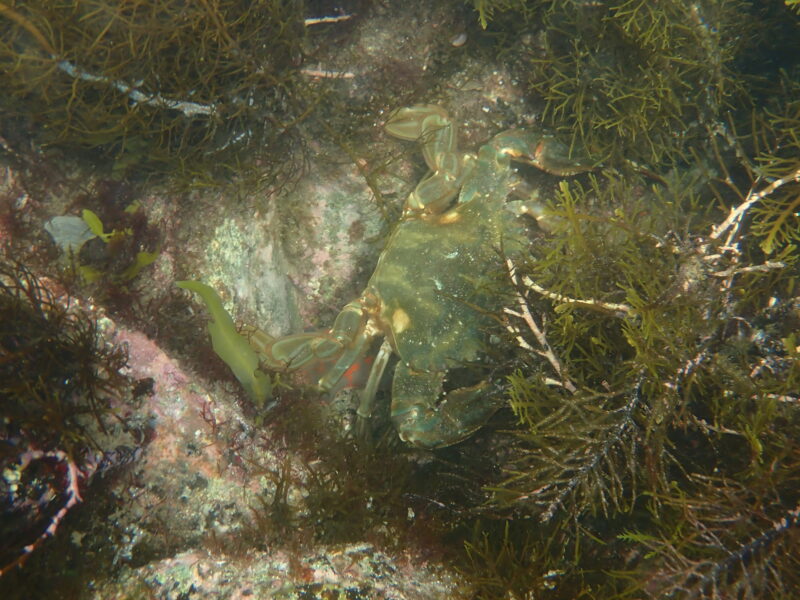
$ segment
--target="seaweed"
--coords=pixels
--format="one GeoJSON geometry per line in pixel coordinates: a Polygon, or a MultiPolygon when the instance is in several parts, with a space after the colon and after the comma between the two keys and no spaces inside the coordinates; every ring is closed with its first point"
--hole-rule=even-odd
{"type": "Polygon", "coordinates": [[[119,372],[128,360],[124,350],[113,346],[106,347],[100,342],[97,323],[79,310],[67,308],[67,299],[60,300],[23,266],[4,259],[0,265],[0,290],[2,294],[2,336],[3,352],[0,366],[3,370],[1,393],[8,431],[24,432],[42,449],[62,448],[72,456],[89,446],[96,446],[91,437],[92,428],[84,418],[88,417],[102,429],[105,421],[112,413],[109,399],[125,397],[129,380],[119,372]]]}
{"type": "MultiPolygon", "coordinates": [[[[790,102],[780,114],[768,113],[758,118],[756,139],[761,139],[762,144],[754,158],[749,175],[753,181],[748,201],[753,204],[751,213],[752,223],[751,229],[764,253],[769,256],[786,256],[787,252],[796,253],[797,243],[800,239],[800,163],[800,102],[790,102]]],[[[800,85],[795,84],[786,91],[796,93],[800,90],[800,85]]]]}
{"type": "Polygon", "coordinates": [[[525,2],[518,0],[472,0],[473,8],[478,14],[478,20],[483,30],[487,29],[489,22],[493,20],[496,12],[501,12],[511,10],[512,8],[519,9],[524,9],[525,2]]]}
{"type": "Polygon", "coordinates": [[[265,403],[272,395],[272,383],[270,377],[259,368],[259,358],[246,337],[237,331],[232,318],[225,309],[219,296],[213,288],[200,282],[192,281],[180,281],[175,284],[181,288],[197,293],[201,298],[212,318],[208,325],[214,351],[227,364],[257,407],[263,408],[265,403]]]}
{"type": "Polygon", "coordinates": [[[0,558],[0,574],[6,574],[15,566],[21,566],[46,539],[54,535],[67,512],[81,501],[81,494],[86,482],[96,470],[104,468],[104,462],[116,462],[111,453],[105,454],[108,433],[115,424],[125,427],[115,408],[129,398],[131,382],[122,372],[128,361],[125,349],[102,343],[96,321],[70,303],[69,298],[59,298],[24,266],[2,257],[0,261],[0,404],[2,411],[0,430],[3,500],[2,536],[5,542],[0,558]]]}
{"type": "Polygon", "coordinates": [[[776,236],[779,246],[768,256],[762,246],[770,208],[795,192],[797,162],[763,157],[797,155],[782,124],[792,122],[793,104],[787,104],[781,118],[758,116],[750,136],[739,136],[730,154],[718,152],[717,178],[682,168],[651,184],[644,173],[622,176],[610,170],[562,185],[543,215],[548,230],[532,246],[530,256],[508,260],[509,276],[517,291],[498,320],[505,323],[509,342],[518,348],[516,368],[508,377],[508,401],[519,425],[508,440],[502,480],[489,486],[491,510],[514,519],[507,534],[491,519],[476,527],[463,560],[483,598],[501,591],[520,598],[532,592],[547,598],[698,597],[791,598],[796,590],[800,454],[796,391],[800,382],[796,330],[799,324],[796,243],[776,236]],[[714,196],[729,212],[707,210],[714,196]],[[757,169],[769,164],[769,176],[757,169]]]}
{"type": "Polygon", "coordinates": [[[291,132],[307,111],[306,100],[295,75],[302,58],[305,33],[302,2],[243,3],[234,1],[186,3],[140,1],[123,4],[94,0],[79,0],[71,2],[0,3],[0,63],[4,84],[0,103],[10,125],[21,120],[34,127],[35,139],[42,145],[76,151],[91,149],[94,159],[112,158],[112,174],[117,179],[134,170],[146,172],[176,170],[187,178],[204,180],[236,174],[244,160],[260,159],[271,175],[288,175],[299,168],[292,150],[300,147],[291,132]]]}
{"type": "Polygon", "coordinates": [[[780,46],[781,53],[797,50],[797,36],[792,34],[792,15],[785,8],[764,6],[739,0],[695,3],[691,7],[676,1],[654,3],[643,0],[588,2],[577,0],[569,2],[481,3],[501,7],[490,27],[494,32],[500,58],[506,59],[524,84],[532,106],[541,110],[541,121],[570,135],[574,146],[584,148],[600,162],[617,165],[628,163],[662,166],[691,160],[693,150],[705,150],[709,129],[719,129],[730,113],[737,115],[774,83],[775,72],[764,72],[765,46],[780,46]]]}
{"type": "MultiPolygon", "coordinates": [[[[128,183],[101,179],[94,183],[89,190],[78,195],[73,201],[74,210],[80,211],[81,217],[73,215],[58,216],[49,220],[44,226],[62,252],[61,261],[48,260],[47,270],[56,265],[60,279],[73,293],[91,296],[118,315],[135,316],[132,309],[151,288],[148,269],[160,256],[163,234],[148,218],[143,206],[133,198],[138,188],[128,183]]],[[[33,263],[40,262],[43,257],[32,254],[26,258],[33,263]]]]}
{"type": "MultiPolygon", "coordinates": [[[[110,232],[105,232],[103,224],[99,217],[89,209],[83,209],[82,218],[96,238],[105,244],[102,250],[91,255],[85,252],[86,258],[90,258],[94,264],[78,264],[78,270],[86,282],[95,282],[104,278],[109,285],[124,286],[138,276],[143,269],[155,261],[159,255],[158,251],[151,252],[144,250],[137,250],[139,243],[132,227],[126,227],[120,230],[115,229],[110,232]],[[102,267],[98,268],[100,262],[102,267]]],[[[140,227],[137,233],[142,234],[147,222],[142,215],[138,215],[140,227]]],[[[126,209],[126,213],[135,215],[140,209],[135,205],[126,209]]]]}

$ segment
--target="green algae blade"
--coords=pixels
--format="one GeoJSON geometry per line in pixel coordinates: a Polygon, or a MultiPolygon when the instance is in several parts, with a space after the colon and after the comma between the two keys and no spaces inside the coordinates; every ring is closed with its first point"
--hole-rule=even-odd
{"type": "Polygon", "coordinates": [[[196,281],[177,281],[176,286],[195,292],[201,297],[213,319],[208,325],[214,352],[228,365],[247,392],[258,406],[263,406],[265,400],[272,396],[272,385],[269,376],[259,370],[259,358],[246,338],[238,333],[232,318],[225,309],[219,296],[212,287],[196,281]]]}

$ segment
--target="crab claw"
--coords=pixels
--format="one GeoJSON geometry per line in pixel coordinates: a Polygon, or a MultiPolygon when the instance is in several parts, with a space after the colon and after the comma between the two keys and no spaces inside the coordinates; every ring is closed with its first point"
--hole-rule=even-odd
{"type": "Polygon", "coordinates": [[[313,372],[316,367],[323,364],[329,365],[317,382],[318,387],[325,392],[329,392],[337,387],[341,379],[356,362],[360,360],[374,334],[365,332],[366,319],[361,300],[357,299],[346,305],[337,317],[331,330],[295,334],[276,339],[261,331],[254,328],[248,328],[247,333],[250,344],[259,354],[262,361],[271,369],[293,372],[308,367],[308,372],[313,372]]]}
{"type": "Polygon", "coordinates": [[[494,137],[490,144],[499,153],[506,155],[514,161],[523,162],[534,166],[546,172],[561,176],[569,176],[591,170],[596,166],[589,159],[574,152],[565,144],[550,134],[524,129],[517,129],[503,132],[494,137]]]}
{"type": "Polygon", "coordinates": [[[416,372],[402,362],[397,365],[394,376],[392,394],[391,418],[402,440],[425,449],[435,449],[455,444],[468,437],[483,425],[504,403],[490,382],[485,381],[473,386],[450,391],[440,400],[445,372],[416,372]]]}

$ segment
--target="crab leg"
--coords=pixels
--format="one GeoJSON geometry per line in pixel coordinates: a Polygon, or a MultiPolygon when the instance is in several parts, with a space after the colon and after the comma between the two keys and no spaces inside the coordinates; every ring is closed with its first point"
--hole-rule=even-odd
{"type": "Polygon", "coordinates": [[[371,415],[377,388],[387,365],[392,355],[393,351],[388,339],[384,339],[373,364],[366,384],[362,392],[360,402],[357,411],[357,416],[362,419],[369,419],[371,415]]]}
{"type": "Polygon", "coordinates": [[[424,159],[431,172],[417,185],[406,201],[406,210],[431,214],[437,214],[449,207],[472,168],[473,161],[464,157],[458,152],[455,128],[447,113],[438,106],[428,105],[418,105],[399,109],[392,114],[385,126],[387,133],[401,139],[412,141],[420,140],[424,159]]]}
{"type": "Polygon", "coordinates": [[[374,333],[370,333],[366,331],[367,317],[361,299],[357,299],[347,304],[337,317],[331,330],[330,335],[335,341],[342,352],[337,361],[318,382],[319,387],[326,392],[334,388],[344,374],[365,352],[370,342],[374,337],[374,333]]]}
{"type": "Polygon", "coordinates": [[[397,365],[393,382],[391,417],[401,439],[422,448],[433,449],[454,444],[464,439],[486,423],[489,417],[504,403],[493,391],[491,384],[485,381],[473,386],[450,391],[440,400],[445,372],[416,372],[402,362],[397,365]]]}
{"type": "Polygon", "coordinates": [[[443,165],[457,161],[457,143],[455,130],[447,113],[442,108],[435,105],[417,105],[401,108],[393,112],[385,124],[386,132],[395,137],[408,141],[422,140],[422,150],[425,161],[431,171],[436,171],[441,169],[443,165]]]}
{"type": "Polygon", "coordinates": [[[369,421],[373,409],[376,392],[386,367],[393,353],[391,345],[387,339],[384,339],[371,368],[368,379],[364,388],[361,392],[359,405],[356,412],[356,434],[360,440],[367,439],[369,430],[369,421]]]}

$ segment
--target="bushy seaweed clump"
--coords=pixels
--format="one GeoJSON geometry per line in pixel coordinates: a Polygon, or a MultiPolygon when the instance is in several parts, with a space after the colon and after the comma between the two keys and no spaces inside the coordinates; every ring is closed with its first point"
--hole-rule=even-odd
{"type": "Polygon", "coordinates": [[[510,364],[508,399],[521,428],[509,443],[503,481],[491,487],[491,508],[470,534],[464,570],[482,598],[796,598],[800,592],[800,304],[797,283],[800,272],[800,102],[800,66],[796,50],[800,21],[782,2],[765,6],[744,2],[657,3],[627,0],[616,2],[475,2],[534,95],[542,98],[543,120],[595,154],[598,163],[620,165],[638,162],[636,169],[604,170],[562,184],[543,221],[547,232],[509,273],[517,288],[502,316],[519,353],[510,364]]]}
{"type": "Polygon", "coordinates": [[[302,1],[248,2],[231,1],[187,3],[173,0],[120,3],[97,0],[78,0],[71,2],[10,3],[0,13],[0,70],[3,82],[0,103],[5,115],[3,135],[12,141],[32,127],[39,143],[74,150],[84,148],[99,150],[93,156],[112,157],[115,176],[134,166],[179,170],[188,176],[207,177],[213,173],[232,174],[244,158],[259,159],[274,172],[291,172],[294,143],[288,141],[292,125],[305,110],[293,78],[300,61],[304,33],[302,1]]]}
{"type": "Polygon", "coordinates": [[[512,270],[517,294],[509,299],[506,324],[519,351],[507,389],[520,429],[510,444],[504,480],[491,488],[494,509],[515,518],[508,524],[487,519],[477,525],[468,546],[466,573],[477,583],[479,597],[596,598],[796,598],[800,587],[800,308],[797,283],[800,270],[797,205],[800,192],[800,115],[795,82],[775,87],[775,104],[754,114],[749,130],[710,139],[717,152],[691,168],[675,169],[657,180],[643,174],[621,176],[610,171],[563,183],[546,216],[547,233],[512,270]]]}
{"type": "Polygon", "coordinates": [[[764,49],[774,48],[775,38],[783,39],[782,55],[800,50],[796,37],[790,34],[792,14],[784,7],[775,9],[744,1],[700,2],[621,0],[599,2],[542,0],[535,2],[475,2],[480,17],[488,21],[502,55],[519,77],[533,102],[541,101],[542,121],[570,135],[574,144],[589,151],[598,162],[619,164],[623,161],[636,161],[651,167],[664,162],[691,160],[708,136],[732,112],[747,117],[747,98],[760,94],[764,78],[776,75],[775,65],[770,65],[771,73],[763,69],[764,49]]]}
{"type": "Polygon", "coordinates": [[[130,380],[120,372],[127,362],[127,354],[122,348],[104,345],[99,338],[96,321],[74,307],[70,309],[25,268],[0,257],[0,418],[0,488],[2,492],[2,514],[0,534],[4,542],[0,558],[0,573],[21,562],[49,535],[53,535],[66,510],[80,500],[81,487],[103,460],[104,435],[115,421],[112,402],[126,400],[130,380]],[[43,535],[49,526],[53,530],[43,535]]]}
{"type": "Polygon", "coordinates": [[[124,396],[128,380],[120,371],[126,365],[127,356],[123,348],[104,345],[100,339],[96,322],[81,310],[75,308],[69,309],[33,275],[23,267],[3,259],[0,269],[0,342],[2,349],[0,388],[7,439],[14,433],[34,440],[40,449],[60,448],[72,454],[77,454],[92,443],[89,433],[96,425],[101,425],[109,414],[109,399],[124,396]]]}

